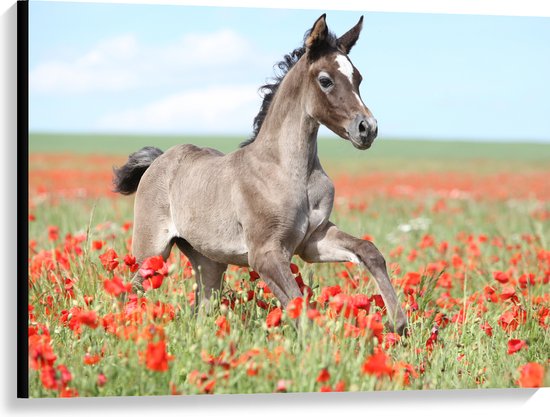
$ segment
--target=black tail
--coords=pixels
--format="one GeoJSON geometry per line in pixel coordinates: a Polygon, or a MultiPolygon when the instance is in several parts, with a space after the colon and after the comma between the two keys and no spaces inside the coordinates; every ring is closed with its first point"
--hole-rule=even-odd
{"type": "Polygon", "coordinates": [[[113,168],[114,178],[113,177],[114,191],[125,195],[129,195],[133,193],[137,190],[140,180],[144,173],[154,160],[164,153],[160,149],[153,147],[145,147],[130,155],[127,163],[123,166],[119,168],[113,168]]]}

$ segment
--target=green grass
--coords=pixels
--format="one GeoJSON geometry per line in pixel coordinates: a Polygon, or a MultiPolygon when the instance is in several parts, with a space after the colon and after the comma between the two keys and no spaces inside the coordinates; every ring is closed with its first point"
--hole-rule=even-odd
{"type": "MultiPolygon", "coordinates": [[[[108,247],[113,247],[122,258],[126,253],[131,232],[120,229],[123,223],[132,219],[132,199],[61,201],[54,205],[42,202],[33,211],[37,218],[30,226],[30,236],[35,242],[35,252],[65,247],[63,236],[85,234],[91,224],[87,239],[78,245],[84,251],[79,255],[69,255],[68,270],[57,264],[35,273],[29,292],[35,318],[30,325],[45,325],[51,334],[51,344],[57,357],[55,365],[64,364],[73,375],[68,387],[76,389],[81,396],[140,395],[168,395],[172,386],[181,394],[201,393],[206,382],[216,380],[214,393],[241,393],[274,392],[279,380],[289,381],[288,390],[293,392],[316,391],[323,385],[333,386],[343,380],[347,390],[494,388],[516,387],[520,367],[528,362],[546,364],[550,350],[550,332],[538,324],[537,315],[543,307],[533,301],[548,294],[549,286],[538,281],[524,296],[518,286],[519,303],[526,312],[528,320],[509,333],[497,324],[502,314],[514,307],[510,301],[481,302],[486,311],[480,310],[476,302],[468,303],[464,324],[452,322],[466,301],[476,294],[483,300],[485,285],[493,286],[499,295],[503,286],[493,279],[493,271],[510,269],[512,257],[521,252],[521,260],[511,269],[516,280],[522,273],[531,273],[540,278],[548,266],[536,262],[542,243],[550,241],[548,222],[541,222],[529,216],[529,203],[519,203],[512,209],[500,202],[449,201],[449,211],[433,213],[427,200],[425,207],[417,202],[393,200],[373,200],[366,211],[336,211],[333,217],[342,229],[359,236],[368,232],[386,256],[393,280],[399,279],[409,272],[423,271],[429,263],[448,262],[447,271],[453,276],[451,289],[434,286],[436,279],[427,274],[417,289],[416,300],[421,308],[419,317],[411,320],[410,335],[386,352],[395,368],[399,362],[410,364],[418,376],[410,376],[410,385],[403,385],[401,369],[393,378],[363,374],[361,367],[379,343],[371,336],[345,337],[345,323],[356,323],[339,315],[320,326],[301,317],[301,329],[297,332],[292,320],[284,316],[281,328],[266,329],[266,312],[250,302],[239,304],[233,310],[216,307],[210,315],[193,316],[185,294],[192,291],[194,279],[183,279],[179,254],[175,248],[169,275],[161,288],[144,294],[150,304],[160,301],[175,307],[175,317],[167,322],[144,315],[137,327],[140,333],[151,334],[152,325],[163,327],[169,355],[174,357],[165,373],[146,369],[143,357],[148,341],[126,340],[104,330],[101,324],[94,329],[83,325],[79,336],[60,320],[61,315],[75,306],[94,311],[101,317],[124,310],[117,299],[103,291],[102,281],[113,274],[103,270],[98,258],[108,247]],[[262,353],[239,365],[208,365],[200,354],[224,355],[224,362],[229,363],[252,349],[259,349],[262,353]],[[451,322],[439,331],[439,340],[430,354],[425,347],[436,313],[443,313],[451,322]],[[476,265],[463,280],[453,275],[459,271],[452,266],[453,252],[476,265]],[[480,255],[469,255],[470,246],[458,236],[462,233],[476,238],[485,234],[490,240],[479,244],[480,255]],[[228,336],[217,337],[215,319],[225,314],[232,330],[228,336]],[[512,355],[507,354],[507,341],[514,338],[528,341],[529,347],[512,355]],[[403,232],[397,227],[419,217],[429,219],[424,228],[403,232]],[[48,240],[49,225],[58,225],[61,239],[55,243],[48,240]],[[102,356],[98,364],[85,366],[83,359],[87,353],[102,356]],[[435,237],[435,245],[420,250],[422,238],[426,233],[435,237]],[[326,384],[316,382],[317,374],[326,366],[331,376],[326,384]],[[440,304],[446,291],[457,302],[446,307],[440,304]],[[98,252],[91,248],[92,240],[103,240],[106,246],[98,252]],[[74,282],[72,299],[67,297],[66,281],[69,277],[74,282]],[[484,321],[493,327],[493,336],[487,336],[480,326],[484,321]],[[493,238],[501,239],[511,247],[498,247],[490,243],[493,238]],[[437,248],[444,241],[449,243],[449,251],[440,254],[437,248]],[[100,388],[96,382],[99,374],[106,375],[107,383],[100,388]],[[197,372],[205,375],[205,382],[199,385],[193,375],[197,372]],[[248,366],[258,366],[258,375],[247,375],[248,366]],[[411,261],[407,257],[412,249],[418,250],[418,257],[411,261]],[[403,253],[390,255],[398,246],[403,247],[403,253]],[[273,356],[279,350],[282,356],[276,361],[273,356]],[[525,235],[531,236],[531,244],[521,237],[525,235]]],[[[305,281],[310,282],[317,298],[322,287],[336,284],[346,288],[346,280],[340,277],[344,270],[357,280],[359,287],[344,289],[349,294],[376,294],[378,290],[368,273],[358,268],[337,264],[309,265],[295,258],[305,281]]],[[[234,289],[236,284],[249,285],[246,271],[228,271],[224,295],[233,292],[238,300],[243,293],[234,289]]],[[[30,397],[57,396],[58,391],[44,388],[38,371],[30,370],[30,397]]],[[[122,268],[115,273],[127,282],[133,274],[122,268]]],[[[402,289],[398,286],[399,298],[405,300],[402,289]]],[[[121,332],[133,323],[119,325],[121,332]]],[[[254,283],[249,286],[260,294],[254,283]]]]}
{"type": "MultiPolygon", "coordinates": [[[[392,170],[397,169],[411,171],[444,170],[469,170],[522,169],[532,170],[548,168],[550,157],[550,144],[536,143],[504,143],[422,140],[387,138],[378,138],[371,149],[366,151],[359,151],[348,142],[341,139],[330,138],[319,138],[319,155],[323,164],[330,168],[336,169],[344,166],[349,172],[360,172],[364,170],[392,170]]],[[[151,135],[112,135],[31,133],[29,140],[29,149],[31,153],[39,152],[54,153],[65,152],[127,155],[144,146],[156,146],[164,150],[179,143],[191,143],[201,146],[209,146],[226,153],[235,150],[245,137],[219,136],[173,136],[151,135]]]]}
{"type": "MultiPolygon", "coordinates": [[[[172,391],[187,394],[203,393],[206,384],[215,380],[214,393],[241,393],[274,392],[281,380],[291,392],[318,391],[324,384],[334,388],[340,380],[348,391],[415,389],[499,388],[517,387],[521,367],[530,362],[541,364],[547,370],[541,384],[550,385],[548,366],[550,347],[549,318],[539,320],[549,302],[550,285],[545,278],[550,267],[547,253],[550,240],[550,221],[539,213],[550,212],[548,201],[445,198],[445,207],[439,211],[431,209],[441,196],[426,192],[401,198],[369,196],[364,210],[349,209],[346,203],[338,203],[331,218],[343,230],[359,237],[369,233],[386,258],[390,275],[411,318],[409,335],[392,347],[384,349],[395,372],[392,378],[362,373],[364,363],[380,344],[377,339],[368,333],[346,338],[346,326],[359,324],[355,319],[329,313],[332,307],[320,305],[319,310],[326,318],[322,325],[301,317],[299,331],[285,312],[280,328],[266,328],[267,312],[250,301],[236,304],[232,310],[215,303],[211,314],[193,315],[187,297],[195,284],[176,248],[170,260],[169,272],[161,288],[142,294],[149,309],[158,301],[172,307],[175,315],[167,320],[145,313],[123,319],[116,327],[120,333],[136,327],[140,339],[119,337],[103,327],[102,320],[127,310],[128,305],[104,291],[102,282],[115,274],[128,283],[133,275],[121,262],[130,249],[131,230],[122,227],[133,219],[133,197],[67,199],[46,193],[30,196],[31,213],[37,218],[29,224],[31,278],[28,303],[33,306],[30,326],[41,334],[49,334],[48,343],[55,355],[54,377],[60,380],[59,364],[67,367],[72,377],[66,384],[83,396],[165,395],[172,391]],[[149,370],[146,365],[147,337],[160,341],[159,329],[163,330],[168,352],[173,358],[164,372],[149,370]],[[77,316],[76,307],[98,313],[98,327],[81,326],[80,333],[71,328],[71,320],[77,316]],[[504,314],[521,307],[527,319],[514,329],[505,329],[498,323],[504,314]],[[114,273],[104,270],[98,257],[108,248],[116,249],[121,264],[114,273]],[[509,284],[518,298],[515,302],[500,297],[506,287],[493,278],[495,271],[507,271],[513,279],[509,284]],[[422,273],[422,281],[413,287],[417,308],[405,294],[402,278],[412,272],[422,273]],[[431,352],[425,348],[438,312],[450,322],[440,327],[438,340],[431,352]],[[231,327],[230,335],[217,337],[215,320],[224,314],[231,327]],[[509,356],[507,348],[510,339],[526,340],[528,347],[509,356]],[[428,266],[441,265],[451,278],[447,283],[439,282],[439,273],[427,273],[428,266]],[[522,274],[534,274],[535,284],[522,289],[519,281],[522,274]],[[315,381],[323,367],[331,373],[328,382],[315,381]],[[403,383],[404,363],[411,366],[410,384],[403,383]],[[90,366],[83,362],[86,355],[99,355],[99,362],[90,366]],[[48,238],[51,225],[59,228],[59,238],[53,241],[48,238]],[[255,349],[261,352],[240,363],[237,359],[255,349]],[[487,302],[487,286],[494,289],[497,299],[487,302]],[[206,354],[222,359],[216,365],[205,362],[206,354]],[[494,329],[490,337],[480,325],[487,323],[494,329]],[[93,241],[103,241],[103,249],[93,250],[93,241]],[[104,386],[97,384],[99,374],[107,378],[104,386]],[[465,306],[464,321],[456,320],[465,306]],[[426,236],[434,238],[433,244],[426,245],[426,236]],[[448,243],[448,250],[439,250],[441,243],[448,243]],[[458,256],[466,267],[456,264],[458,256]]],[[[419,141],[380,139],[365,153],[340,140],[319,140],[321,160],[335,173],[365,173],[373,170],[407,172],[466,170],[473,173],[548,170],[550,145],[419,141]]],[[[123,155],[149,144],[165,149],[176,143],[191,142],[227,151],[234,150],[241,138],[134,136],[57,135],[31,134],[30,153],[49,152],[70,152],[123,155]]],[[[294,258],[306,283],[312,286],[315,300],[325,286],[340,285],[346,294],[378,294],[378,290],[369,273],[357,267],[338,263],[312,265],[294,258]],[[359,285],[352,289],[344,275],[349,274],[359,285]]],[[[257,296],[276,306],[276,301],[264,296],[243,269],[228,270],[222,296],[243,300],[242,287],[252,289],[257,296]]],[[[40,370],[30,369],[30,397],[56,397],[60,390],[45,388],[40,370]]],[[[382,311],[373,305],[370,314],[382,311]]]]}

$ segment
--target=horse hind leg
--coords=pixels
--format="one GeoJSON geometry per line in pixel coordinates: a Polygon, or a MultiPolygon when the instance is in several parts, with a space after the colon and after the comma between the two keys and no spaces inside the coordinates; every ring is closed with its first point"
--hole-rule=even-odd
{"type": "Polygon", "coordinates": [[[211,308],[210,301],[211,296],[216,292],[221,292],[223,280],[223,275],[229,265],[216,262],[203,255],[194,249],[188,242],[179,237],[176,241],[177,246],[190,261],[195,273],[197,287],[195,291],[195,303],[193,309],[195,313],[200,309],[209,312],[211,308]]]}
{"type": "MultiPolygon", "coordinates": [[[[170,222],[168,220],[162,221],[158,221],[163,217],[151,215],[150,212],[148,216],[143,215],[135,215],[134,228],[132,240],[132,252],[136,259],[136,262],[140,264],[147,258],[161,255],[165,261],[169,256],[176,237],[170,222]]],[[[142,283],[143,279],[137,271],[132,280],[134,290],[143,290],[142,283]]]]}

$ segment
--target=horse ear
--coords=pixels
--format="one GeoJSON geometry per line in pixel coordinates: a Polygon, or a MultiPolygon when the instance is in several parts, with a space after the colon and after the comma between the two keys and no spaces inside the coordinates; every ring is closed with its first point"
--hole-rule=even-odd
{"type": "Polygon", "coordinates": [[[316,46],[320,44],[327,38],[328,34],[328,28],[326,24],[326,14],[323,14],[317,19],[309,33],[305,41],[305,46],[309,49],[316,46]]]}
{"type": "Polygon", "coordinates": [[[338,39],[338,44],[340,48],[347,54],[348,54],[357,41],[360,33],[362,29],[363,21],[363,15],[361,17],[356,25],[338,39]]]}

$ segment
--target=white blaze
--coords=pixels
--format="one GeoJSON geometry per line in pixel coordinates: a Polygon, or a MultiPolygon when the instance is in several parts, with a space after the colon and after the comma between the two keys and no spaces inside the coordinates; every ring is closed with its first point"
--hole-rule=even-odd
{"type": "Polygon", "coordinates": [[[347,57],[341,54],[337,55],[335,59],[339,66],[338,70],[346,76],[352,85],[353,85],[353,66],[347,57]]]}
{"type": "MultiPolygon", "coordinates": [[[[339,66],[338,70],[347,77],[353,87],[353,73],[354,71],[353,66],[347,57],[343,55],[337,55],[335,59],[339,66]]],[[[356,92],[353,92],[357,100],[361,107],[364,107],[364,104],[359,96],[356,92]]]]}
{"type": "Polygon", "coordinates": [[[364,104],[359,95],[355,92],[352,93],[355,95],[355,96],[360,105],[360,106],[364,107],[364,104]]]}

